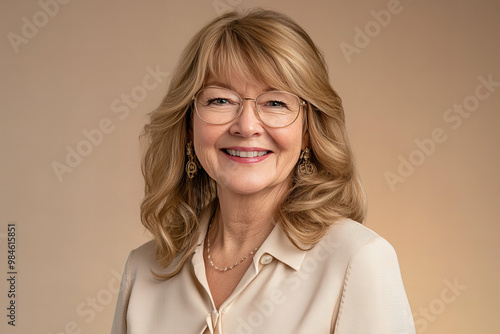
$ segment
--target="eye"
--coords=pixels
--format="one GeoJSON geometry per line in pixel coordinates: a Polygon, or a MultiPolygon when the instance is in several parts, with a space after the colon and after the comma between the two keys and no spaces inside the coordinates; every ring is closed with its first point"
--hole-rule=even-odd
{"type": "Polygon", "coordinates": [[[287,108],[287,104],[284,102],[276,100],[272,100],[274,101],[268,101],[266,104],[266,106],[280,108],[287,108]]]}
{"type": "Polygon", "coordinates": [[[270,100],[263,102],[260,106],[261,109],[266,112],[284,112],[289,111],[289,106],[286,102],[279,100],[273,99],[275,100],[270,100]]]}
{"type": "Polygon", "coordinates": [[[207,105],[215,104],[216,105],[221,105],[231,103],[231,101],[229,99],[225,98],[212,98],[207,101],[207,105]]]}

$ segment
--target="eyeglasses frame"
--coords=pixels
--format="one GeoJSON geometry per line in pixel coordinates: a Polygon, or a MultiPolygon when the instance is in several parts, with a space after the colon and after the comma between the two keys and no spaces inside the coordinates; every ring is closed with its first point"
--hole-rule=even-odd
{"type": "Polygon", "coordinates": [[[242,97],[236,92],[230,89],[222,87],[214,86],[208,86],[201,89],[195,94],[193,95],[192,100],[194,104],[194,108],[198,117],[204,122],[208,124],[215,125],[224,125],[229,123],[233,121],[239,117],[243,109],[243,101],[254,101],[255,107],[255,111],[259,120],[268,127],[273,128],[284,128],[289,126],[293,124],[297,119],[300,112],[300,107],[303,107],[307,105],[307,102],[303,100],[295,94],[289,92],[276,90],[268,91],[264,92],[256,97],[255,99],[246,97],[242,97]],[[240,99],[240,105],[239,109],[234,118],[226,122],[222,123],[211,123],[204,120],[200,115],[196,106],[196,100],[198,95],[204,90],[208,89],[211,88],[221,89],[232,92],[240,99]],[[261,117],[259,108],[257,104],[257,99],[263,95],[268,93],[286,93],[292,95],[296,97],[299,103],[299,110],[293,121],[291,123],[284,126],[272,126],[263,121],[261,117]]]}

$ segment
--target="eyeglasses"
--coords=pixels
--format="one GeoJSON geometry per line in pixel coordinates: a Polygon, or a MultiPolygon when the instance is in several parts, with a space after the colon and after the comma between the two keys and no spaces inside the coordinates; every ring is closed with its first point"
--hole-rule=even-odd
{"type": "Polygon", "coordinates": [[[240,115],[243,108],[243,100],[254,101],[258,117],[266,125],[273,128],[279,128],[291,125],[297,118],[300,111],[300,107],[307,104],[294,94],[282,91],[269,91],[259,95],[256,99],[246,98],[242,98],[235,92],[228,89],[217,87],[208,87],[201,90],[193,96],[196,113],[201,120],[207,123],[217,125],[227,124],[235,119],[240,115]]]}

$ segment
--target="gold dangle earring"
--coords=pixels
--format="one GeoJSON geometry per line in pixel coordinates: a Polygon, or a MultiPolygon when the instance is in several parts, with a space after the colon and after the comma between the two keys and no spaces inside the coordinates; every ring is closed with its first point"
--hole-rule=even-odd
{"type": "Polygon", "coordinates": [[[308,175],[309,175],[313,174],[316,170],[316,168],[314,164],[310,161],[311,155],[311,154],[310,150],[306,147],[301,153],[300,157],[300,161],[298,167],[298,172],[299,176],[308,175]]]}
{"type": "Polygon", "coordinates": [[[186,156],[188,157],[188,161],[187,161],[185,170],[187,174],[187,176],[191,179],[193,179],[197,173],[198,169],[197,165],[195,161],[195,156],[194,151],[192,145],[192,141],[190,141],[186,146],[186,156]]]}

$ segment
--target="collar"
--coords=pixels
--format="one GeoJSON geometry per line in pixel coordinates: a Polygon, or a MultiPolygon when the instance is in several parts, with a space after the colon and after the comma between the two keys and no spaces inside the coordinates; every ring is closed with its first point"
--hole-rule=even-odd
{"type": "MultiPolygon", "coordinates": [[[[259,269],[260,259],[264,254],[268,254],[295,270],[299,269],[307,252],[299,249],[289,240],[279,223],[278,222],[264,242],[255,254],[253,261],[255,268],[259,269]]],[[[194,252],[198,250],[203,254],[204,244],[208,226],[214,211],[214,207],[210,206],[203,213],[200,220],[199,234],[198,238],[197,247],[194,252]]]]}
{"type": "Polygon", "coordinates": [[[299,269],[307,252],[299,249],[289,240],[279,223],[275,225],[275,226],[265,241],[256,253],[253,262],[257,269],[259,265],[261,256],[265,254],[268,254],[295,270],[299,269]]]}

